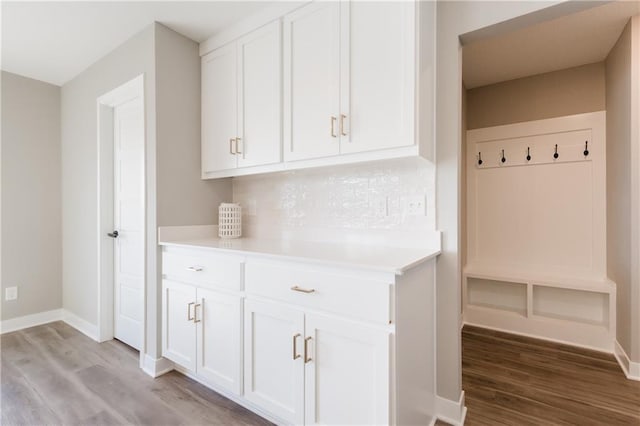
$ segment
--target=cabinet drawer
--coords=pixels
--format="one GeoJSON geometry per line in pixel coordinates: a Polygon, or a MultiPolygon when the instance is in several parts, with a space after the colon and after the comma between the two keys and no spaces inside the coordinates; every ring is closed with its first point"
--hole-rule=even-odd
{"type": "Polygon", "coordinates": [[[224,255],[205,250],[189,249],[170,247],[163,247],[162,270],[165,276],[179,281],[207,286],[237,290],[242,290],[242,269],[243,263],[241,257],[224,255]]]}
{"type": "Polygon", "coordinates": [[[345,275],[332,271],[309,267],[297,263],[263,262],[248,261],[245,267],[245,287],[248,295],[256,295],[302,306],[335,313],[358,319],[384,324],[390,323],[391,317],[391,293],[392,287],[390,283],[359,278],[355,276],[345,275]]]}

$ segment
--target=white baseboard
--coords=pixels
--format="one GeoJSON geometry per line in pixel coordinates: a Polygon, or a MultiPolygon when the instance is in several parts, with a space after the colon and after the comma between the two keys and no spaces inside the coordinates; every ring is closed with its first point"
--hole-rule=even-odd
{"type": "Polygon", "coordinates": [[[614,350],[614,354],[625,375],[628,379],[633,380],[640,381],[640,363],[631,361],[624,349],[616,339],[614,350]]]}
{"type": "Polygon", "coordinates": [[[84,334],[88,337],[97,342],[99,342],[98,333],[98,329],[97,325],[91,323],[83,319],[71,312],[67,310],[63,310],[63,315],[62,320],[69,325],[84,334]]]}
{"type": "Polygon", "coordinates": [[[3,334],[28,328],[56,321],[59,321],[63,319],[63,309],[56,309],[52,310],[24,316],[13,318],[8,320],[0,321],[0,334],[3,334]]]}
{"type": "Polygon", "coordinates": [[[145,353],[142,368],[145,373],[154,378],[156,378],[173,370],[174,370],[174,364],[166,358],[160,358],[156,359],[146,354],[145,353]]]}
{"type": "Polygon", "coordinates": [[[454,426],[462,426],[464,423],[467,411],[465,404],[465,394],[462,390],[458,401],[455,401],[440,397],[441,396],[436,396],[436,414],[437,418],[454,426]]]}

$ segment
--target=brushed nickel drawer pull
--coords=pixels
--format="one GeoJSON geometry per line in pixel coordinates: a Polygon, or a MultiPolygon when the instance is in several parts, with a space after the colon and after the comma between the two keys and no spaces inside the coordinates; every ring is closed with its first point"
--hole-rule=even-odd
{"type": "Polygon", "coordinates": [[[298,333],[293,336],[293,337],[293,360],[295,360],[301,357],[301,355],[297,353],[297,338],[301,336],[301,335],[302,334],[298,333]]]}
{"type": "Polygon", "coordinates": [[[191,308],[195,303],[196,302],[192,302],[188,304],[188,313],[187,318],[188,316],[188,321],[190,321],[194,320],[194,317],[191,316],[191,308]]]}
{"type": "Polygon", "coordinates": [[[312,337],[306,337],[304,341],[304,362],[305,364],[313,360],[312,359],[312,358],[308,356],[308,351],[309,353],[308,347],[308,343],[311,339],[312,341],[312,337]]]}
{"type": "Polygon", "coordinates": [[[194,305],[194,323],[198,323],[202,321],[199,319],[197,319],[197,308],[202,306],[199,303],[194,305]]]}
{"type": "Polygon", "coordinates": [[[186,268],[186,269],[193,272],[199,272],[203,271],[203,267],[201,266],[190,266],[186,268]]]}
{"type": "Polygon", "coordinates": [[[315,291],[315,289],[308,289],[302,288],[296,285],[290,288],[292,289],[290,290],[295,291],[309,294],[310,293],[314,293],[315,291]]]}

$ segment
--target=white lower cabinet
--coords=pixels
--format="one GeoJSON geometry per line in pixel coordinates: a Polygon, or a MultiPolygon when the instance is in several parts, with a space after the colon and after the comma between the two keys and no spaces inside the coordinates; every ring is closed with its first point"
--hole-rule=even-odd
{"type": "Polygon", "coordinates": [[[312,425],[380,425],[429,424],[434,418],[435,384],[434,355],[434,261],[420,263],[399,274],[355,267],[344,267],[254,255],[241,256],[213,250],[168,246],[163,248],[162,345],[163,356],[171,360],[185,372],[239,403],[279,424],[312,425]]]}
{"type": "Polygon", "coordinates": [[[385,330],[364,326],[348,320],[318,314],[308,313],[273,302],[245,300],[245,397],[258,406],[287,422],[298,424],[389,424],[389,371],[390,333],[385,330]]]}
{"type": "Polygon", "coordinates": [[[241,330],[242,316],[241,297],[168,280],[163,280],[163,356],[177,364],[195,373],[206,381],[236,394],[241,394],[241,330]]]}

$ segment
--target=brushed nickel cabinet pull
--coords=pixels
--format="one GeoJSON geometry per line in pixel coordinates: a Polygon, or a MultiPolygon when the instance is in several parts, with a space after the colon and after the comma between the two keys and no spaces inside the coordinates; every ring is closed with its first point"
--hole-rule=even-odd
{"type": "Polygon", "coordinates": [[[331,117],[331,124],[330,129],[331,135],[333,138],[337,138],[338,136],[335,132],[335,126],[337,119],[336,117],[332,116],[331,117]]]}
{"type": "Polygon", "coordinates": [[[234,153],[233,147],[235,139],[234,138],[230,138],[232,139],[229,139],[229,152],[231,155],[235,155],[236,153],[235,151],[234,153]]]}
{"type": "Polygon", "coordinates": [[[310,293],[314,293],[315,291],[315,289],[308,289],[302,288],[296,285],[290,288],[292,289],[290,290],[295,291],[309,294],[310,293]]]}
{"type": "Polygon", "coordinates": [[[199,319],[197,319],[197,308],[202,306],[199,303],[194,305],[194,323],[198,323],[202,321],[199,319]]]}
{"type": "Polygon", "coordinates": [[[308,347],[308,343],[311,339],[312,341],[312,337],[306,337],[304,341],[304,362],[305,364],[313,360],[312,359],[312,358],[308,356],[308,351],[309,353],[308,347]]]}
{"type": "Polygon", "coordinates": [[[348,135],[346,131],[345,132],[345,127],[344,122],[347,117],[346,115],[342,114],[340,116],[340,133],[342,136],[346,136],[348,135]]]}
{"type": "Polygon", "coordinates": [[[297,338],[301,336],[301,335],[302,334],[298,333],[294,335],[292,340],[293,344],[292,343],[293,351],[293,360],[295,360],[301,357],[301,355],[297,353],[297,338]]]}
{"type": "Polygon", "coordinates": [[[201,266],[190,266],[186,268],[186,269],[193,272],[199,272],[203,271],[203,267],[201,266]]]}
{"type": "Polygon", "coordinates": [[[196,302],[192,302],[188,304],[188,313],[187,318],[188,316],[188,321],[191,321],[195,318],[191,316],[191,308],[195,303],[196,302]]]}
{"type": "Polygon", "coordinates": [[[241,152],[239,146],[239,144],[242,139],[238,137],[236,138],[235,139],[235,150],[236,154],[243,154],[242,150],[241,152]]]}

